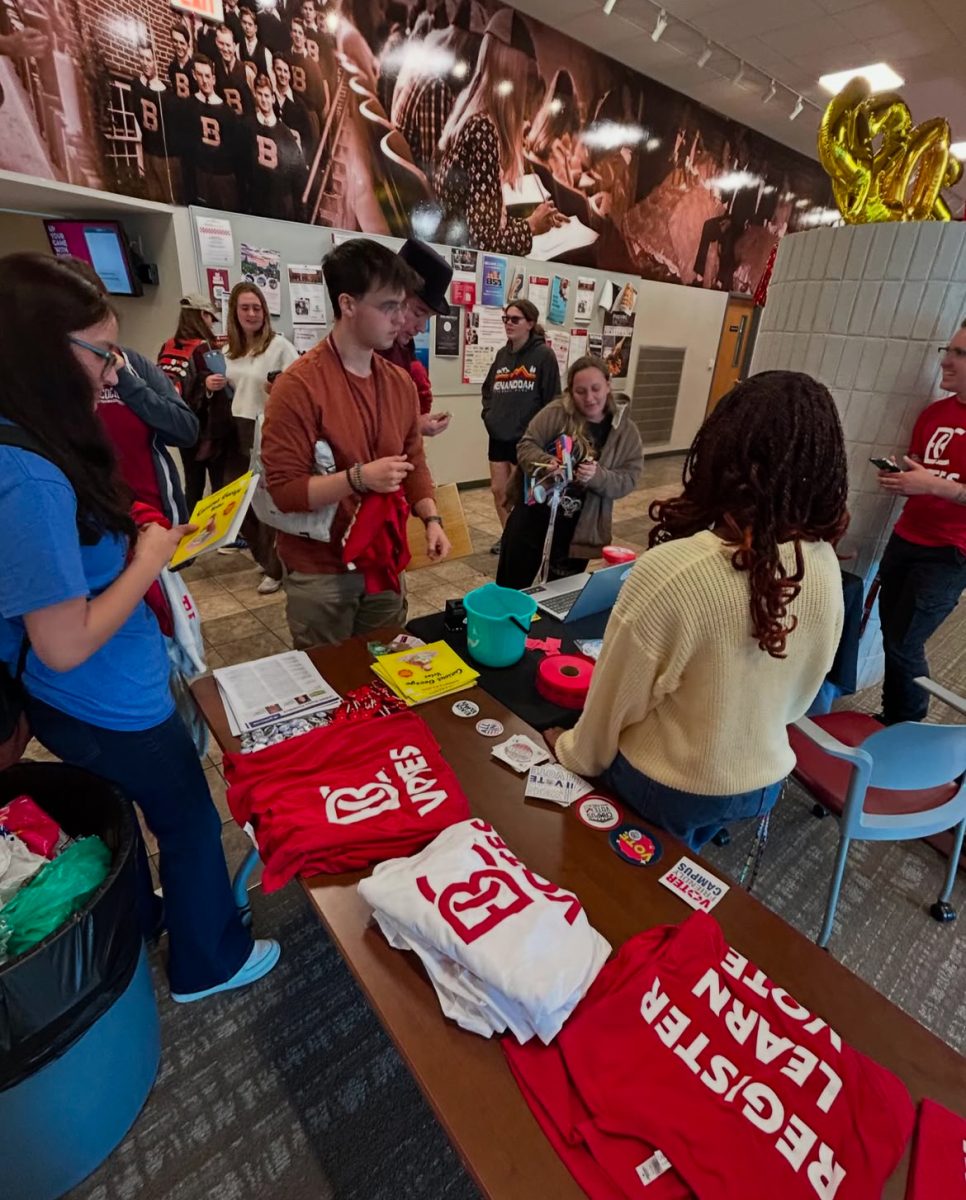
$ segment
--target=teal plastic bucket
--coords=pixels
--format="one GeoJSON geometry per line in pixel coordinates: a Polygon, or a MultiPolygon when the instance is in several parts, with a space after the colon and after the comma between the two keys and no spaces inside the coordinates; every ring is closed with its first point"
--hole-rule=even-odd
{"type": "Polygon", "coordinates": [[[468,651],[471,657],[484,666],[498,668],[512,665],[521,659],[524,653],[527,634],[537,607],[532,597],[515,590],[489,583],[468,593],[464,598],[466,614],[468,651]]]}

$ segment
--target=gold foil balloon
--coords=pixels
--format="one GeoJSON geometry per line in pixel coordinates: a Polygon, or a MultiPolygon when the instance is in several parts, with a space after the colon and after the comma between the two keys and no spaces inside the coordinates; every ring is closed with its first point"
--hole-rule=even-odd
{"type": "Polygon", "coordinates": [[[950,124],[943,118],[934,118],[916,126],[905,102],[895,93],[871,94],[867,80],[856,76],[829,104],[820,123],[818,146],[821,161],[830,178],[836,203],[847,224],[893,221],[951,220],[952,213],[940,193],[956,184],[963,175],[963,164],[950,154],[950,124]]]}

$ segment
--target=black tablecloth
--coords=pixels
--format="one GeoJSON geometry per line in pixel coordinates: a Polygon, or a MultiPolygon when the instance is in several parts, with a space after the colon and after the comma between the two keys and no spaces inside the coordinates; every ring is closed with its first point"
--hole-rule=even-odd
{"type": "MultiPolygon", "coordinates": [[[[412,620],[407,626],[409,632],[427,642],[444,640],[480,673],[480,686],[513,713],[540,731],[553,726],[572,726],[579,715],[577,711],[561,708],[542,698],[536,690],[535,679],[537,669],[544,656],[543,651],[527,650],[519,662],[510,667],[498,669],[487,668],[475,662],[468,653],[465,626],[456,634],[446,630],[442,612],[412,620]]],[[[609,615],[608,611],[567,624],[540,613],[541,619],[532,625],[529,637],[536,640],[559,638],[561,642],[561,653],[578,653],[574,640],[602,638],[609,615]]]]}
{"type": "MultiPolygon", "coordinates": [[[[522,659],[511,667],[495,669],[479,666],[468,654],[465,626],[456,634],[446,630],[442,612],[412,620],[407,627],[408,631],[427,642],[444,640],[480,672],[480,686],[517,716],[539,730],[555,726],[571,727],[580,713],[559,707],[542,698],[536,690],[535,679],[537,668],[544,655],[542,651],[526,651],[522,659]]],[[[845,695],[854,692],[856,684],[858,647],[863,598],[862,580],[852,573],[842,572],[845,618],[842,636],[829,678],[845,695]]],[[[531,628],[530,637],[537,640],[560,638],[562,653],[576,653],[575,640],[602,638],[609,615],[608,611],[567,624],[542,613],[531,628]]]]}

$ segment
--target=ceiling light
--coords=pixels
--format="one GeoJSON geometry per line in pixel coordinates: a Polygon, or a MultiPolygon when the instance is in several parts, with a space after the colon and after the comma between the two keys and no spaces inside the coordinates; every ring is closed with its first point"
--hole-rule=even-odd
{"type": "Polygon", "coordinates": [[[498,96],[505,97],[513,93],[514,89],[514,85],[512,81],[508,79],[503,79],[497,83],[495,91],[498,96]]]}
{"type": "Polygon", "coordinates": [[[697,67],[703,69],[712,56],[713,51],[710,44],[706,44],[704,49],[699,56],[697,60],[697,67]]]}
{"type": "Polygon", "coordinates": [[[660,40],[667,28],[668,24],[668,17],[666,11],[662,8],[659,13],[656,22],[654,30],[651,35],[652,41],[656,43],[660,40]]]}
{"type": "Polygon", "coordinates": [[[645,150],[649,152],[653,152],[659,148],[662,143],[660,138],[652,137],[645,143],[645,150]]]}
{"type": "Polygon", "coordinates": [[[777,93],[777,86],[776,82],[773,78],[770,82],[770,86],[762,98],[762,104],[768,104],[773,99],[777,93]]]}
{"type": "Polygon", "coordinates": [[[966,141],[964,141],[955,143],[950,146],[950,152],[955,158],[966,160],[966,141]]]}
{"type": "Polygon", "coordinates": [[[799,116],[800,116],[804,109],[804,102],[803,98],[800,94],[792,111],[789,115],[789,120],[794,121],[799,116]]]}
{"type": "Polygon", "coordinates": [[[734,86],[740,86],[744,78],[745,72],[745,63],[741,60],[737,71],[731,81],[734,86]]]}
{"type": "Polygon", "coordinates": [[[457,79],[463,79],[469,74],[469,64],[464,60],[458,60],[455,64],[452,70],[453,77],[457,79]]]}
{"type": "Polygon", "coordinates": [[[736,192],[760,187],[765,181],[761,177],[746,171],[735,171],[722,174],[707,181],[705,187],[709,190],[713,189],[722,192],[736,192]]]}
{"type": "Polygon", "coordinates": [[[612,150],[624,146],[638,145],[650,136],[648,131],[636,124],[627,124],[605,120],[596,123],[580,133],[580,138],[586,146],[596,149],[612,150]]]}
{"type": "Polygon", "coordinates": [[[605,0],[603,7],[604,14],[609,16],[613,11],[618,0],[605,0]]]}
{"type": "Polygon", "coordinates": [[[858,76],[866,79],[872,91],[877,92],[894,89],[903,85],[904,79],[885,63],[879,63],[824,75],[818,79],[820,86],[831,94],[838,94],[850,80],[858,76]]]}

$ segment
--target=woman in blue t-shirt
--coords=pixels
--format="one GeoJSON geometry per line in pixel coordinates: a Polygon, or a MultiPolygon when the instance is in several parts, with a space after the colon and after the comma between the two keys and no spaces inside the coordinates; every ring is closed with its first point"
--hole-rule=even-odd
{"type": "MultiPolygon", "coordinates": [[[[0,259],[0,421],[27,431],[49,457],[0,444],[0,659],[15,669],[25,637],[30,642],[23,677],[32,732],[58,758],[110,780],[139,807],[157,841],[169,950],[168,974],[174,1000],[185,1002],[252,982],[272,969],[280,954],[277,942],[251,940],[235,905],[220,839],[221,829],[200,762],[169,691],[167,658],[159,626],[142,599],[187,529],[150,525],[137,532],[129,514],[130,498],[117,476],[113,453],[94,412],[97,394],[117,381],[117,317],[93,286],[50,257],[19,253],[0,259]]],[[[139,848],[140,912],[146,935],[161,928],[161,906],[153,892],[144,844],[139,848]]]]}

